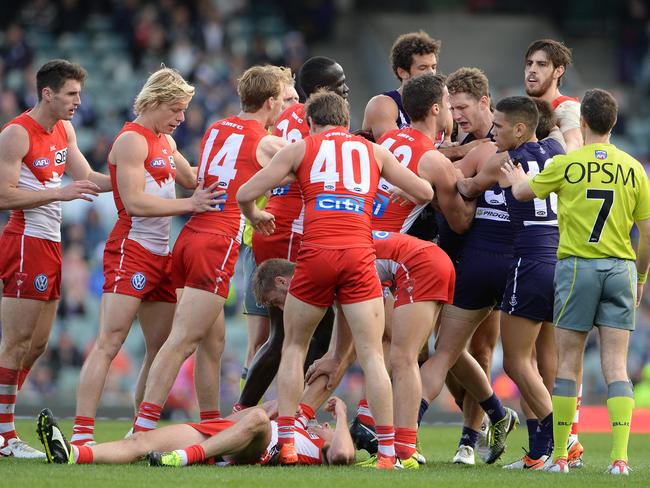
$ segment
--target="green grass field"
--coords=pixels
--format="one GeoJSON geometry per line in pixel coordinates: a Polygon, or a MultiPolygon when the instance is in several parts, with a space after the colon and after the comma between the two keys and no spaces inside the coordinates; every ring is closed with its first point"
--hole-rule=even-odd
{"type": "MultiPolygon", "coordinates": [[[[525,445],[525,429],[520,429],[511,436],[508,449],[503,458],[494,467],[481,464],[474,467],[457,466],[450,463],[459,433],[458,426],[428,426],[421,429],[421,442],[429,464],[418,471],[378,472],[360,468],[304,467],[295,468],[247,467],[220,468],[209,466],[201,466],[179,469],[151,468],[143,463],[126,466],[83,466],[49,465],[43,462],[0,458],[0,487],[47,487],[72,488],[163,486],[223,486],[252,487],[263,486],[301,488],[349,486],[365,488],[420,486],[424,487],[455,486],[459,487],[474,486],[492,487],[501,486],[551,486],[562,482],[562,487],[627,486],[650,486],[650,435],[632,435],[630,442],[630,463],[634,470],[628,478],[615,478],[602,473],[608,464],[609,436],[598,434],[581,434],[581,441],[586,448],[585,467],[565,475],[534,472],[511,472],[499,468],[503,461],[512,461],[522,454],[520,446],[525,445]]],[[[98,442],[121,438],[130,426],[126,421],[106,421],[98,423],[98,442]]],[[[16,423],[22,438],[36,447],[40,445],[35,434],[35,422],[21,420],[16,423]]],[[[71,431],[71,421],[62,421],[61,426],[67,434],[71,431]]],[[[362,451],[360,459],[366,456],[362,451]]]]}

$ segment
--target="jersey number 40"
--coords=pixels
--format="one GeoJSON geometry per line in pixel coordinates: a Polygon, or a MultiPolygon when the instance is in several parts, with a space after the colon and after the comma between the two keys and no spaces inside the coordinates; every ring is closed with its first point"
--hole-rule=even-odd
{"type": "MultiPolygon", "coordinates": [[[[367,193],[370,189],[370,159],[367,146],[359,141],[346,141],[341,144],[341,149],[343,185],[347,190],[363,194],[367,193]],[[356,161],[358,168],[354,168],[356,161]]],[[[337,161],[335,140],[323,140],[311,168],[310,177],[310,183],[317,183],[322,182],[325,191],[334,191],[341,177],[337,169],[337,161]]]]}

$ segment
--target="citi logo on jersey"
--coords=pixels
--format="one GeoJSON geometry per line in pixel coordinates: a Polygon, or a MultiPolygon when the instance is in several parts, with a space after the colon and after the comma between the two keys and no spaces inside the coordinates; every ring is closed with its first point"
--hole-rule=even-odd
{"type": "Polygon", "coordinates": [[[50,159],[48,158],[42,157],[44,158],[39,158],[35,160],[34,159],[33,166],[36,168],[44,168],[50,165],[50,159]]]}
{"type": "Polygon", "coordinates": [[[316,197],[316,202],[315,209],[321,211],[339,211],[360,214],[364,214],[364,202],[363,198],[350,195],[339,195],[321,194],[316,197]]]}
{"type": "Polygon", "coordinates": [[[161,158],[156,158],[150,162],[151,167],[155,168],[164,167],[165,165],[165,161],[161,158]]]}
{"type": "Polygon", "coordinates": [[[384,195],[376,194],[375,199],[373,203],[372,213],[373,217],[382,217],[384,214],[387,207],[389,203],[389,197],[384,195]]]}

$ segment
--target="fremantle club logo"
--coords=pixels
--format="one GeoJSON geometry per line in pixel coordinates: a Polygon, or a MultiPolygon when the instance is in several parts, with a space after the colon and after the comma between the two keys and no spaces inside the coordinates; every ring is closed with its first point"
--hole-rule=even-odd
{"type": "Polygon", "coordinates": [[[44,293],[47,290],[48,286],[48,278],[45,274],[41,273],[41,274],[37,275],[34,280],[34,286],[36,290],[40,293],[44,293]]]}
{"type": "Polygon", "coordinates": [[[131,280],[131,284],[134,289],[138,291],[142,291],[144,288],[146,284],[146,278],[144,274],[140,272],[136,272],[132,277],[131,280]]]}

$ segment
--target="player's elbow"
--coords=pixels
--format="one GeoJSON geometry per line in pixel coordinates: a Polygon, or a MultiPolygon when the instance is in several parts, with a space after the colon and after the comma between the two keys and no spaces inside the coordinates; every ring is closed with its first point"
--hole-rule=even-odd
{"type": "Polygon", "coordinates": [[[417,192],[412,193],[412,197],[416,200],[418,204],[425,204],[429,203],[433,199],[434,193],[433,189],[429,183],[423,180],[422,179],[422,184],[418,185],[417,192]]]}
{"type": "Polygon", "coordinates": [[[455,233],[459,234],[463,234],[468,231],[471,226],[472,218],[466,218],[464,215],[455,219],[448,221],[450,227],[455,233]]]}

